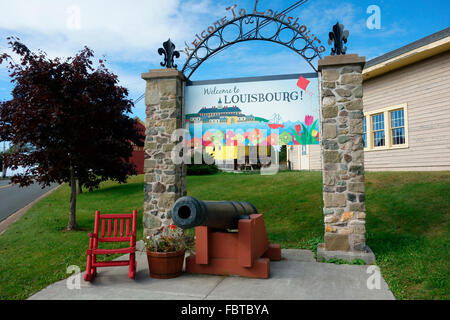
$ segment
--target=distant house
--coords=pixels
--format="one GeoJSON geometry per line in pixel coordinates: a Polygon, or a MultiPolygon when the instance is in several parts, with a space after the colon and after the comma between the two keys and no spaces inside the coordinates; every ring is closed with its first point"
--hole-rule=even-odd
{"type": "MultiPolygon", "coordinates": [[[[132,156],[129,161],[135,165],[135,167],[137,174],[143,174],[144,172],[144,164],[145,154],[144,147],[140,147],[132,143],[133,145],[133,151],[132,156]]],[[[141,135],[145,136],[145,129],[146,131],[145,124],[137,117],[135,118],[136,122],[135,127],[138,132],[140,132],[141,135]]]]}

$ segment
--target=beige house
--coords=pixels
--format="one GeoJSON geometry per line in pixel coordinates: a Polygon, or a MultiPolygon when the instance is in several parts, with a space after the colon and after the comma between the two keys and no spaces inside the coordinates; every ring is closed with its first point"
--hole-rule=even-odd
{"type": "MultiPolygon", "coordinates": [[[[369,171],[411,171],[450,170],[450,28],[441,31],[381,56],[367,62],[363,74],[365,129],[365,168],[369,171]]],[[[288,146],[288,159],[293,170],[321,170],[320,146],[288,146]]]]}

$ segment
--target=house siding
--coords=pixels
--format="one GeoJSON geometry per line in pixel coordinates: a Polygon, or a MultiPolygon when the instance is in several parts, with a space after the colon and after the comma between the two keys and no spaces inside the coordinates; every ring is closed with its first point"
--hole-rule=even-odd
{"type": "Polygon", "coordinates": [[[300,165],[300,159],[299,146],[297,146],[291,145],[293,146],[287,146],[287,160],[291,162],[291,170],[301,170],[300,165]]]}
{"type": "Polygon", "coordinates": [[[310,170],[320,170],[322,169],[321,152],[321,146],[319,145],[310,145],[309,148],[309,166],[310,170]]]}
{"type": "Polygon", "coordinates": [[[287,158],[291,163],[291,170],[321,170],[321,149],[320,145],[307,145],[308,164],[308,168],[301,168],[301,146],[297,145],[287,146],[288,152],[287,158]]]}
{"type": "Polygon", "coordinates": [[[450,51],[438,55],[375,78],[364,81],[364,112],[370,112],[385,108],[403,104],[407,104],[408,148],[401,149],[375,150],[365,151],[365,169],[369,171],[427,171],[450,170],[450,138],[449,134],[450,122],[450,51]]]}

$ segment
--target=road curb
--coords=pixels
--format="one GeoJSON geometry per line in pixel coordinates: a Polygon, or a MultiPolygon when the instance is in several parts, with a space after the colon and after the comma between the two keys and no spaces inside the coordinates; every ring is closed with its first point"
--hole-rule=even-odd
{"type": "Polygon", "coordinates": [[[55,191],[60,188],[63,184],[60,184],[60,185],[50,190],[46,193],[34,200],[23,208],[17,211],[1,222],[0,223],[0,235],[2,235],[10,225],[16,221],[24,214],[35,204],[55,191]]]}

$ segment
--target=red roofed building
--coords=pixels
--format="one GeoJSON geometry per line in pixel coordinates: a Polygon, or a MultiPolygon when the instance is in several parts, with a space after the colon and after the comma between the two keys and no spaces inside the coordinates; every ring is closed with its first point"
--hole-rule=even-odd
{"type": "MultiPolygon", "coordinates": [[[[144,172],[144,164],[145,154],[144,147],[140,147],[133,144],[133,150],[132,157],[131,157],[129,162],[134,163],[137,174],[143,174],[144,172]]],[[[141,135],[145,136],[145,129],[146,131],[145,124],[137,117],[135,118],[136,122],[135,127],[141,135]]]]}

